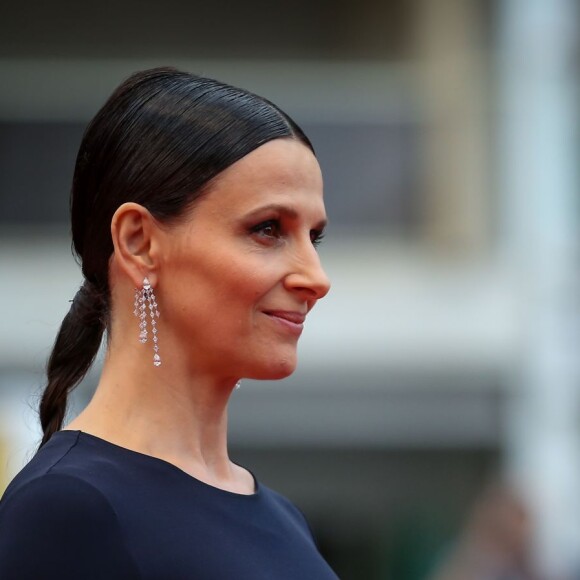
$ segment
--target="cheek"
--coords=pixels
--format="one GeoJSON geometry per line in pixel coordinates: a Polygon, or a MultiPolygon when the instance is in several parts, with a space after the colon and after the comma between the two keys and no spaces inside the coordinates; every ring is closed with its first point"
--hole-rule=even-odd
{"type": "Polygon", "coordinates": [[[274,262],[262,256],[249,255],[242,255],[235,259],[230,256],[211,264],[202,274],[209,291],[216,299],[235,302],[244,301],[257,301],[276,286],[281,278],[274,262]]]}
{"type": "Polygon", "coordinates": [[[191,248],[202,247],[197,237],[182,244],[173,255],[172,259],[165,264],[164,278],[168,283],[164,284],[169,294],[176,293],[171,300],[180,314],[195,318],[197,321],[216,324],[219,313],[228,313],[229,320],[242,324],[248,321],[244,312],[258,307],[261,300],[283,280],[282,270],[282,257],[267,251],[248,251],[241,248],[235,241],[212,238],[212,243],[203,243],[203,252],[192,252],[191,248]]]}
{"type": "Polygon", "coordinates": [[[213,319],[221,312],[228,312],[241,322],[243,318],[243,310],[251,309],[276,286],[277,281],[276,276],[268,273],[264,268],[252,267],[246,263],[242,268],[240,264],[224,263],[220,266],[208,265],[203,268],[190,267],[189,271],[183,269],[175,276],[178,281],[180,309],[198,317],[213,319]]]}

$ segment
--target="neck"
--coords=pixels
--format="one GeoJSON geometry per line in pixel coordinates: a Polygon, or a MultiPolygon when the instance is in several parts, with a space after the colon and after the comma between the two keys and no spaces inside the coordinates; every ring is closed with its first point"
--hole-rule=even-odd
{"type": "Polygon", "coordinates": [[[127,448],[169,461],[196,478],[221,488],[244,493],[253,491],[253,481],[247,473],[230,462],[227,450],[227,405],[235,380],[218,381],[213,377],[193,374],[188,371],[143,363],[142,358],[123,353],[127,356],[111,355],[107,356],[95,395],[85,410],[65,428],[82,430],[127,448]]]}

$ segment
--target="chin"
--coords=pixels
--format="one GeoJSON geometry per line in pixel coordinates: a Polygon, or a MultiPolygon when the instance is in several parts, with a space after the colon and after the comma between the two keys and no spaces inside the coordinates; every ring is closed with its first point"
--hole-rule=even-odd
{"type": "Polygon", "coordinates": [[[259,380],[278,380],[283,379],[291,375],[295,371],[297,364],[296,356],[288,357],[268,360],[264,365],[257,366],[253,369],[252,376],[247,377],[259,380]]]}

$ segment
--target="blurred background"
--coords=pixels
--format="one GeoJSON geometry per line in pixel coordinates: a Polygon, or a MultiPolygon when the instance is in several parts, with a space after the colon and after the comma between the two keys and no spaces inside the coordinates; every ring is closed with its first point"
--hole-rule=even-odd
{"type": "MultiPolygon", "coordinates": [[[[69,249],[68,198],[75,157],[85,126],[117,84],[136,69],[168,64],[241,86],[271,99],[294,117],[312,139],[323,170],[330,226],[321,254],[334,287],[313,313],[301,342],[299,371],[278,383],[244,382],[231,401],[231,457],[252,469],[262,481],[290,496],[307,514],[324,553],[341,578],[371,580],[580,578],[580,407],[578,229],[579,2],[570,0],[257,0],[221,2],[125,0],[24,2],[5,1],[0,7],[0,491],[34,451],[39,439],[35,409],[43,382],[43,366],[57,330],[82,279],[69,249]]],[[[75,393],[71,414],[87,403],[98,377],[98,365],[75,393]]]]}

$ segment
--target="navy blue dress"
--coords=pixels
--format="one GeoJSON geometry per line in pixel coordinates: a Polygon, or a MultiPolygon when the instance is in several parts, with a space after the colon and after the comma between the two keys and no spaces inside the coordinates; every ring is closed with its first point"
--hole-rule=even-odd
{"type": "Polygon", "coordinates": [[[0,503],[0,576],[1,580],[182,579],[207,580],[333,580],[337,577],[319,553],[303,514],[287,499],[256,481],[256,494],[246,495],[224,491],[199,481],[168,462],[129,450],[88,434],[76,431],[59,431],[53,436],[9,485],[0,503]]]}

